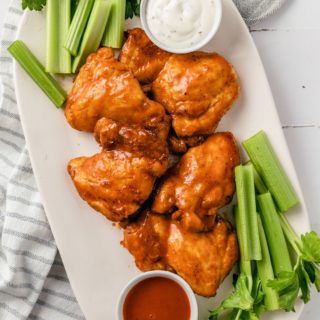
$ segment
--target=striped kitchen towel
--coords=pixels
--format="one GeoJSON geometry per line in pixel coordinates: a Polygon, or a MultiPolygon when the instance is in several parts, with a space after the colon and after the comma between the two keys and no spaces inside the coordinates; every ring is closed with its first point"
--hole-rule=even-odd
{"type": "Polygon", "coordinates": [[[246,23],[250,26],[262,20],[276,11],[287,1],[285,0],[233,0],[240,12],[246,23]]]}
{"type": "MultiPolygon", "coordinates": [[[[0,42],[0,320],[23,320],[27,319],[44,320],[58,320],[85,319],[79,307],[71,289],[44,212],[33,174],[18,114],[13,79],[13,61],[7,52],[7,48],[15,38],[18,26],[23,13],[21,9],[21,0],[13,0],[10,5],[0,42]]],[[[271,13],[282,4],[283,0],[272,1],[268,0],[234,0],[248,23],[252,23],[271,13]]]]}
{"type": "Polygon", "coordinates": [[[14,0],[11,4],[4,24],[1,38],[0,61],[0,162],[0,300],[0,320],[21,319],[58,320],[85,319],[80,310],[69,283],[53,237],[44,212],[34,178],[28,155],[17,109],[15,93],[13,83],[13,61],[6,49],[15,38],[18,25],[23,13],[21,9],[21,0],[14,0]]]}

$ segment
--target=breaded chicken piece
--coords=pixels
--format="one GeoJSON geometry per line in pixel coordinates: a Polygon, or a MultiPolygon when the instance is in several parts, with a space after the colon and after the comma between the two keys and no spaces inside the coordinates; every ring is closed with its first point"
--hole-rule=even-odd
{"type": "Polygon", "coordinates": [[[166,62],[171,55],[171,53],[165,51],[157,47],[148,37],[144,31],[140,28],[135,28],[128,31],[128,37],[121,50],[120,57],[120,62],[127,65],[134,75],[141,83],[145,84],[150,83],[156,78],[159,73],[163,68],[166,62]]]}
{"type": "Polygon", "coordinates": [[[173,55],[169,58],[164,67],[152,85],[152,92],[156,101],[162,104],[171,115],[173,120],[172,125],[178,137],[189,137],[203,135],[209,135],[213,133],[222,117],[229,109],[238,96],[240,88],[236,73],[232,66],[221,56],[216,53],[196,52],[182,55],[173,55]]]}
{"type": "Polygon", "coordinates": [[[68,98],[65,110],[65,115],[70,125],[77,130],[84,131],[93,132],[97,121],[103,117],[122,122],[122,123],[139,124],[149,130],[165,133],[168,129],[168,120],[163,106],[156,102],[149,100],[145,95],[139,84],[128,67],[116,60],[112,49],[108,48],[101,48],[96,53],[92,53],[88,58],[86,63],[80,70],[68,98]]]}
{"type": "Polygon", "coordinates": [[[172,170],[168,172],[158,190],[152,205],[152,210],[160,214],[166,214],[174,212],[173,218],[180,220],[187,230],[198,231],[202,231],[212,228],[218,209],[224,206],[231,201],[235,190],[234,169],[240,162],[239,152],[233,136],[229,131],[212,135],[202,144],[196,147],[190,148],[182,157],[180,161],[172,170]]]}
{"type": "Polygon", "coordinates": [[[229,228],[228,224],[223,220],[219,218],[211,231],[203,233],[195,233],[187,231],[182,227],[179,222],[172,220],[166,216],[159,216],[153,213],[148,212],[143,214],[135,223],[129,225],[124,231],[124,237],[123,244],[129,251],[134,256],[137,267],[143,271],[156,270],[154,269],[166,270],[175,272],[187,281],[195,293],[207,297],[214,296],[220,284],[229,273],[236,262],[238,258],[238,246],[235,232],[229,228]]]}

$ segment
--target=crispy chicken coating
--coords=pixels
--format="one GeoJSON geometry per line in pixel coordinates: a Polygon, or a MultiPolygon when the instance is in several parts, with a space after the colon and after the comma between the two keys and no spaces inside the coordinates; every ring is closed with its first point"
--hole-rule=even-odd
{"type": "Polygon", "coordinates": [[[127,65],[134,75],[140,82],[145,84],[150,83],[155,79],[164,66],[171,54],[157,47],[148,37],[144,31],[140,28],[135,28],[128,31],[128,37],[122,48],[120,55],[120,60],[123,64],[127,65]]]}
{"type": "Polygon", "coordinates": [[[155,100],[162,104],[171,115],[173,120],[172,125],[178,137],[189,137],[203,135],[209,135],[213,133],[222,117],[229,109],[238,96],[240,87],[235,71],[231,65],[221,56],[216,53],[193,52],[195,53],[180,55],[175,54],[170,57],[162,70],[152,85],[152,91],[155,100]]]}
{"type": "Polygon", "coordinates": [[[129,251],[134,256],[137,267],[143,271],[147,271],[157,269],[173,271],[177,273],[187,281],[195,293],[207,297],[214,296],[220,284],[231,270],[238,258],[238,247],[235,233],[224,220],[219,218],[211,231],[202,233],[195,233],[185,230],[180,223],[165,216],[160,216],[149,212],[144,214],[134,223],[129,225],[124,231],[124,237],[123,244],[129,251]]]}
{"type": "Polygon", "coordinates": [[[191,148],[183,155],[179,163],[167,174],[159,188],[156,195],[152,206],[152,210],[161,214],[167,214],[177,210],[174,214],[173,218],[180,220],[186,229],[194,231],[202,231],[212,228],[218,209],[226,205],[231,200],[235,190],[234,173],[234,169],[240,162],[240,158],[238,149],[232,134],[228,132],[217,133],[209,137],[204,143],[199,146],[191,148]]]}
{"type": "Polygon", "coordinates": [[[168,129],[168,121],[163,106],[156,102],[152,101],[146,97],[140,85],[126,65],[123,64],[114,58],[114,52],[109,48],[101,48],[96,53],[92,53],[88,58],[86,63],[80,70],[68,98],[65,110],[65,115],[70,125],[77,130],[84,131],[93,132],[97,121],[103,117],[118,121],[125,123],[138,124],[149,130],[157,131],[165,135],[168,129]]]}

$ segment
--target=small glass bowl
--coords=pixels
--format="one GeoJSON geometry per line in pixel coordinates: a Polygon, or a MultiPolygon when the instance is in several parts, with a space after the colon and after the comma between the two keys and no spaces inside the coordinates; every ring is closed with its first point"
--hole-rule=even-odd
{"type": "Polygon", "coordinates": [[[156,36],[152,33],[148,25],[147,20],[146,10],[147,10],[148,1],[153,1],[151,0],[142,0],[140,6],[140,17],[142,26],[144,30],[148,36],[151,41],[160,48],[166,51],[174,53],[187,53],[191,52],[196,51],[205,46],[214,36],[218,30],[221,22],[222,14],[222,0],[214,0],[215,4],[215,14],[212,18],[213,21],[212,26],[206,37],[197,43],[187,47],[183,48],[178,48],[172,47],[158,40],[156,36]]]}
{"type": "Polygon", "coordinates": [[[123,320],[123,308],[126,297],[129,292],[135,285],[144,280],[150,278],[157,277],[161,277],[169,279],[175,281],[185,292],[187,296],[189,301],[191,314],[190,315],[190,320],[198,320],[198,307],[195,295],[187,282],[179,276],[173,273],[166,271],[150,271],[141,274],[132,279],[123,289],[119,297],[116,310],[116,320],[123,320]]]}

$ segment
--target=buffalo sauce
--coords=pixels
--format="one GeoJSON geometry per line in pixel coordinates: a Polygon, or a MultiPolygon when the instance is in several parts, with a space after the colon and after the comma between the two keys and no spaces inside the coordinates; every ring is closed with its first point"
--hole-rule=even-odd
{"type": "Polygon", "coordinates": [[[170,279],[162,277],[153,277],[144,280],[135,285],[128,293],[123,306],[123,320],[190,320],[190,315],[191,313],[189,300],[185,292],[179,284],[170,279]]]}

